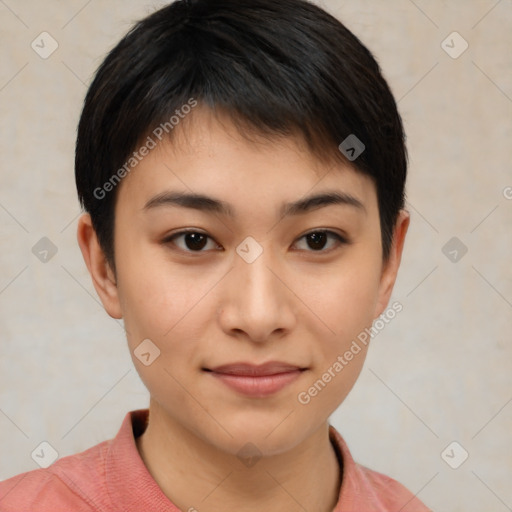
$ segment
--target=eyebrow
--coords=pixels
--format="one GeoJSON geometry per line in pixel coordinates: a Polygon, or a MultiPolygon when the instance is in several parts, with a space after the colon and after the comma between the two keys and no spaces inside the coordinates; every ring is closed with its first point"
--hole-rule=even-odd
{"type": "MultiPolygon", "coordinates": [[[[229,203],[218,199],[201,194],[165,191],[156,195],[147,201],[142,211],[148,211],[160,207],[176,206],[220,214],[231,217],[235,216],[234,211],[229,203]]],[[[327,191],[305,197],[296,201],[283,204],[280,209],[280,213],[281,217],[303,214],[330,205],[345,205],[354,207],[355,209],[366,213],[366,209],[363,203],[354,196],[344,192],[332,191],[327,191]]]]}

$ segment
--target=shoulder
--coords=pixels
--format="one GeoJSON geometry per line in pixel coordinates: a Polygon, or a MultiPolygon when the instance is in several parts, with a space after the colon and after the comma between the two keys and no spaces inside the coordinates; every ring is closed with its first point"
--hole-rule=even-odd
{"type": "Polygon", "coordinates": [[[0,512],[20,512],[24,511],[39,512],[66,512],[72,510],[78,512],[89,512],[101,510],[105,507],[108,494],[105,487],[104,470],[105,454],[110,441],[105,441],[83,452],[62,458],[46,469],[40,469],[29,471],[0,482],[0,512]]]}
{"type": "Polygon", "coordinates": [[[345,441],[339,432],[331,424],[330,429],[330,436],[338,456],[342,460],[341,467],[343,477],[337,507],[334,512],[342,511],[357,512],[364,510],[371,510],[377,512],[395,512],[399,510],[403,512],[432,512],[418,498],[399,482],[388,476],[355,462],[345,441]]]}
{"type": "Polygon", "coordinates": [[[377,510],[388,511],[400,510],[403,512],[431,512],[431,510],[424,504],[410,491],[406,487],[396,480],[386,475],[368,468],[359,464],[355,463],[355,472],[358,474],[361,484],[365,487],[368,494],[381,507],[377,510]]]}

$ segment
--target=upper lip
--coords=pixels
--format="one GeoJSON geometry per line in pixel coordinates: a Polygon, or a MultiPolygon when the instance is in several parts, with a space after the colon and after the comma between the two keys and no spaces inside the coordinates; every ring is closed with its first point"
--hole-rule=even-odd
{"type": "Polygon", "coordinates": [[[271,361],[259,365],[255,365],[250,363],[240,362],[222,365],[212,368],[207,368],[205,369],[213,372],[231,375],[250,376],[260,376],[273,375],[283,373],[287,373],[299,370],[304,370],[305,368],[295,365],[278,361],[271,361]]]}

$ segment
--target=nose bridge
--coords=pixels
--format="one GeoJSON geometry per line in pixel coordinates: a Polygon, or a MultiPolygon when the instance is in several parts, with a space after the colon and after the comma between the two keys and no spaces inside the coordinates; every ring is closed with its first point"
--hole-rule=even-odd
{"type": "Polygon", "coordinates": [[[253,239],[246,240],[238,246],[233,269],[230,273],[230,285],[229,302],[224,304],[223,323],[223,329],[243,331],[254,341],[266,341],[276,329],[280,331],[290,329],[294,322],[293,308],[291,303],[292,297],[276,274],[280,275],[279,265],[269,249],[267,250],[253,239]]]}
{"type": "Polygon", "coordinates": [[[240,289],[242,293],[250,303],[256,305],[264,303],[268,305],[272,302],[277,300],[279,291],[277,289],[277,280],[270,268],[275,267],[272,263],[269,250],[264,252],[253,261],[249,262],[242,258],[237,263],[237,268],[236,272],[241,284],[240,289]]]}

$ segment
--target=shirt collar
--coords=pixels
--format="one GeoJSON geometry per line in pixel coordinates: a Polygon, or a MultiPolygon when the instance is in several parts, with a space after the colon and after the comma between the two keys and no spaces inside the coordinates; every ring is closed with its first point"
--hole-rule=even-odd
{"type": "Polygon", "coordinates": [[[106,458],[106,484],[112,502],[118,510],[158,510],[162,512],[181,512],[163,493],[147,469],[137,449],[135,439],[143,433],[146,427],[149,413],[149,409],[141,409],[127,413],[118,433],[110,445],[106,458]]]}
{"type": "MultiPolygon", "coordinates": [[[[147,425],[149,409],[139,409],[126,414],[118,433],[111,443],[106,456],[106,481],[108,492],[112,501],[119,510],[158,510],[162,512],[181,512],[164,494],[149,472],[138,452],[135,439],[143,433],[147,425]]],[[[334,427],[329,425],[329,437],[334,448],[339,462],[342,479],[338,501],[332,512],[342,512],[341,505],[343,503],[343,512],[360,512],[362,506],[368,503],[361,495],[361,486],[358,482],[359,469],[352,457],[344,440],[334,427]]]]}

